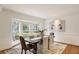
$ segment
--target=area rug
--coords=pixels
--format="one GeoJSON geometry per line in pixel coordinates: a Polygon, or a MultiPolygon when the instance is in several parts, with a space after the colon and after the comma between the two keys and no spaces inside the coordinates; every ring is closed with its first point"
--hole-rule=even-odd
{"type": "Polygon", "coordinates": [[[67,44],[57,43],[59,42],[54,42],[50,48],[49,47],[48,53],[57,54],[62,54],[65,49],[67,46],[67,44]]]}
{"type": "MultiPolygon", "coordinates": [[[[62,44],[60,43],[54,42],[54,45],[53,43],[51,49],[50,49],[46,52],[44,53],[47,54],[62,54],[62,53],[65,49],[67,45],[66,44],[62,44]]],[[[21,54],[21,49],[20,45],[17,46],[12,48],[3,52],[6,54],[21,54]]],[[[43,49],[39,48],[38,49],[38,54],[42,54],[41,50],[43,49]]],[[[27,54],[34,54],[31,52],[27,51],[27,54]]]]}

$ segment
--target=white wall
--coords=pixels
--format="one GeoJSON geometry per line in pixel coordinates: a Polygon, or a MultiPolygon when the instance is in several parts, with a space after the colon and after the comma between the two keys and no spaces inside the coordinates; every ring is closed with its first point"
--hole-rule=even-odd
{"type": "MultiPolygon", "coordinates": [[[[65,20],[65,32],[55,32],[55,41],[57,41],[70,44],[77,45],[79,46],[79,13],[76,13],[68,15],[59,17],[64,20],[65,20]]],[[[48,19],[47,22],[49,21],[49,24],[52,20],[55,20],[53,19],[51,20],[50,21],[48,19]]],[[[48,27],[47,29],[49,29],[48,27]]],[[[49,26],[49,25],[48,24],[48,26],[49,26]]]]}
{"type": "Polygon", "coordinates": [[[17,12],[6,9],[3,8],[1,12],[0,13],[0,50],[7,49],[5,48],[10,48],[12,45],[11,32],[11,24],[12,18],[15,18],[25,20],[29,20],[30,21],[35,22],[42,25],[43,26],[44,21],[45,20],[37,17],[35,17],[31,16],[22,14],[17,12]]]}
{"type": "Polygon", "coordinates": [[[45,22],[45,26],[46,32],[45,30],[45,35],[49,35],[50,31],[50,20],[46,20],[45,22]]]}
{"type": "Polygon", "coordinates": [[[9,29],[10,25],[10,19],[9,19],[7,14],[2,11],[0,13],[0,50],[2,50],[6,48],[8,48],[11,46],[10,42],[11,44],[10,35],[10,27],[9,29]]]}

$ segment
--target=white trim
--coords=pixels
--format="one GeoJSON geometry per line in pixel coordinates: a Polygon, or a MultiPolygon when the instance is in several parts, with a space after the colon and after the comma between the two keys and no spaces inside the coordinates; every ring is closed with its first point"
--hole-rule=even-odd
{"type": "Polygon", "coordinates": [[[29,20],[25,20],[14,18],[14,19],[24,22],[32,23],[39,24],[41,23],[29,20]]]}

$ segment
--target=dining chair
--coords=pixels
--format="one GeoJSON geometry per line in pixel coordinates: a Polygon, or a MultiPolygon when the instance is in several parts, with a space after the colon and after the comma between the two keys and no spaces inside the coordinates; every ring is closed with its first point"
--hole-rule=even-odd
{"type": "Polygon", "coordinates": [[[21,54],[22,54],[24,49],[25,53],[25,55],[27,50],[32,51],[30,50],[35,48],[35,45],[31,44],[26,44],[23,36],[20,36],[20,40],[21,46],[21,54]]]}

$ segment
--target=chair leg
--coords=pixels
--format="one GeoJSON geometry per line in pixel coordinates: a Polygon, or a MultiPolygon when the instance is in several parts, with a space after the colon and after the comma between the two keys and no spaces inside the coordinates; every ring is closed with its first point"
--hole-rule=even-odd
{"type": "Polygon", "coordinates": [[[26,53],[27,49],[26,51],[25,49],[25,55],[26,53]]]}
{"type": "Polygon", "coordinates": [[[23,53],[23,49],[21,49],[21,55],[23,53]]]}

